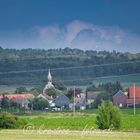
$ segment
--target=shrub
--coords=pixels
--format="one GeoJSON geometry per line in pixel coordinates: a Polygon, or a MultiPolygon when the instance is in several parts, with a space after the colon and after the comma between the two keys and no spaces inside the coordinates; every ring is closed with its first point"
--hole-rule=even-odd
{"type": "Polygon", "coordinates": [[[13,128],[22,128],[27,124],[26,121],[25,121],[21,119],[20,119],[12,114],[7,112],[4,112],[0,114],[0,128],[8,129],[13,128]]]}
{"type": "Polygon", "coordinates": [[[113,102],[104,101],[103,100],[101,104],[98,108],[98,110],[97,123],[99,128],[102,129],[119,129],[121,125],[121,112],[120,114],[119,108],[118,108],[111,103],[113,102]]]}
{"type": "Polygon", "coordinates": [[[18,118],[16,124],[16,128],[20,128],[19,129],[23,128],[28,124],[27,120],[26,120],[22,118],[18,118]]]}

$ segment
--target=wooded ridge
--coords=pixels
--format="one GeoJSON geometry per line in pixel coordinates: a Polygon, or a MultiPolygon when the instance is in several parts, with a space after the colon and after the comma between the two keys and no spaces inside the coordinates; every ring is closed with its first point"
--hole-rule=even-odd
{"type": "MultiPolygon", "coordinates": [[[[129,74],[136,73],[140,73],[140,53],[135,54],[129,53],[123,53],[114,51],[112,52],[102,51],[96,52],[98,51],[89,50],[85,51],[78,49],[65,48],[63,49],[51,49],[47,50],[39,49],[23,49],[19,50],[15,49],[5,49],[0,46],[0,84],[39,84],[47,80],[47,71],[50,67],[54,80],[67,80],[85,78],[97,77],[115,75],[129,74]]],[[[80,83],[76,80],[75,83],[80,83]]],[[[84,84],[84,81],[80,82],[84,84]]],[[[68,84],[72,84],[69,81],[68,84]]]]}

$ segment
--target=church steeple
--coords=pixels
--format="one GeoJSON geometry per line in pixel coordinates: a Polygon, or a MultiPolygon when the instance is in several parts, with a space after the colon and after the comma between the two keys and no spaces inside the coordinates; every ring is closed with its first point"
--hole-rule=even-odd
{"type": "Polygon", "coordinates": [[[45,94],[47,89],[54,88],[54,85],[52,83],[52,78],[51,73],[49,68],[48,73],[48,82],[43,91],[44,95],[45,94]]]}
{"type": "Polygon", "coordinates": [[[52,82],[52,77],[50,72],[50,68],[48,71],[48,82],[52,82]]]}

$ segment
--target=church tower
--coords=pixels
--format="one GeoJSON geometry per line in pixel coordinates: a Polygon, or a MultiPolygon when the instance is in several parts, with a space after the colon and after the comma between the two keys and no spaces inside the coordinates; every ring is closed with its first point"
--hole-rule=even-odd
{"type": "Polygon", "coordinates": [[[51,82],[52,84],[52,77],[50,72],[50,68],[48,71],[48,82],[51,82]]]}
{"type": "Polygon", "coordinates": [[[43,90],[43,95],[45,93],[47,89],[54,88],[54,85],[52,83],[52,78],[51,73],[49,68],[48,73],[48,82],[43,90]]]}

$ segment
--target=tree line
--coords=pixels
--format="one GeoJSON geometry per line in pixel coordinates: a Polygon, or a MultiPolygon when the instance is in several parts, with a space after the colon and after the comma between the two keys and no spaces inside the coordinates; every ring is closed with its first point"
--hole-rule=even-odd
{"type": "Polygon", "coordinates": [[[128,53],[124,53],[113,51],[114,52],[101,51],[97,51],[89,50],[85,51],[78,49],[72,49],[68,48],[62,49],[51,49],[47,50],[39,49],[23,49],[19,50],[15,49],[5,49],[1,47],[0,48],[0,84],[39,84],[46,83],[48,70],[49,68],[54,69],[51,72],[55,81],[62,80],[74,80],[72,81],[65,81],[66,84],[86,84],[87,82],[91,82],[91,80],[87,81],[82,80],[80,82],[76,79],[89,78],[93,78],[112,75],[120,75],[134,73],[139,73],[140,71],[140,62],[135,63],[135,62],[136,61],[140,60],[140,53],[134,54],[128,53]],[[81,68],[60,69],[58,68],[66,68],[68,67],[79,67],[81,68]],[[122,64],[119,62],[130,62],[128,61],[134,62],[134,63],[130,63],[122,64]],[[12,71],[20,71],[17,73],[5,73],[6,72],[10,72],[12,71]],[[87,67],[92,65],[100,65],[102,66],[89,67],[87,67]],[[111,63],[119,63],[117,64],[111,65],[113,64],[111,63]],[[109,65],[102,65],[104,64],[111,64],[109,65]],[[37,70],[39,71],[34,72],[32,71],[37,70]],[[40,71],[42,69],[45,71],[40,71]],[[3,74],[4,71],[5,74],[3,74]],[[25,72],[20,72],[23,71],[25,72]]]}

